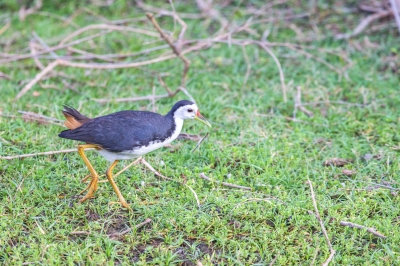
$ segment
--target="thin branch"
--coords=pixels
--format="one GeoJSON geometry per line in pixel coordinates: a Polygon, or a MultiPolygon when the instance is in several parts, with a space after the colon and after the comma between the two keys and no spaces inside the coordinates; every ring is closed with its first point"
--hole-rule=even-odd
{"type": "Polygon", "coordinates": [[[270,263],[269,266],[273,266],[277,260],[279,255],[280,254],[276,255],[270,263]]]}
{"type": "Polygon", "coordinates": [[[139,157],[139,158],[132,162],[117,173],[114,175],[114,179],[116,177],[125,171],[132,166],[141,162],[142,158],[143,157],[139,157]]]}
{"type": "Polygon", "coordinates": [[[110,58],[106,56],[96,54],[92,53],[79,49],[71,47],[69,47],[66,49],[72,52],[87,56],[87,58],[91,58],[98,59],[109,62],[113,62],[114,61],[110,58]]]}
{"type": "Polygon", "coordinates": [[[235,188],[246,190],[252,190],[252,188],[244,186],[237,185],[229,183],[213,180],[205,175],[204,173],[200,173],[199,177],[208,181],[211,182],[223,185],[223,186],[235,188]]]}
{"type": "Polygon", "coordinates": [[[318,245],[315,251],[313,259],[310,265],[310,266],[314,266],[315,262],[319,252],[319,248],[318,245]]]}
{"type": "Polygon", "coordinates": [[[199,140],[197,144],[193,150],[192,148],[192,152],[196,151],[197,148],[200,147],[201,144],[209,135],[208,131],[205,136],[199,140]]]}
{"type": "Polygon", "coordinates": [[[174,17],[178,19],[178,20],[181,25],[182,25],[182,29],[176,46],[173,44],[171,39],[165,34],[155,19],[153,14],[151,13],[146,13],[146,15],[160,34],[163,39],[167,42],[173,51],[175,55],[179,57],[182,61],[184,64],[184,68],[182,76],[181,85],[183,87],[185,87],[187,74],[189,70],[190,64],[190,62],[184,55],[181,51],[180,48],[182,45],[184,34],[186,30],[187,27],[185,23],[177,16],[174,17]]]}
{"type": "Polygon", "coordinates": [[[151,171],[157,176],[158,176],[166,180],[173,181],[173,182],[177,182],[178,184],[186,186],[193,194],[196,200],[197,204],[198,207],[202,206],[201,205],[196,192],[188,185],[185,183],[181,183],[183,182],[176,181],[170,178],[163,175],[157,171],[146,161],[142,158],[141,161],[142,165],[143,164],[151,171]]]}
{"type": "Polygon", "coordinates": [[[272,51],[268,46],[261,42],[257,42],[258,45],[262,48],[272,57],[276,64],[278,68],[279,72],[282,89],[283,97],[283,101],[286,102],[287,102],[287,91],[285,83],[283,71],[280,63],[278,59],[272,51]]]}
{"type": "Polygon", "coordinates": [[[399,4],[400,2],[397,0],[389,0],[394,14],[395,20],[399,31],[400,33],[400,20],[399,7],[400,9],[399,4]]]}
{"type": "Polygon", "coordinates": [[[27,85],[25,85],[23,89],[19,92],[15,98],[15,100],[17,100],[23,96],[26,93],[39,81],[47,74],[53,70],[58,64],[59,66],[59,61],[57,60],[50,64],[35,76],[35,78],[30,81],[27,85]]]}
{"type": "Polygon", "coordinates": [[[367,26],[373,22],[373,21],[378,20],[385,17],[389,16],[393,14],[393,11],[391,10],[383,10],[381,11],[376,13],[368,16],[361,21],[355,29],[351,33],[341,34],[336,35],[335,38],[339,40],[340,39],[348,39],[355,36],[359,34],[367,28],[367,26]]]}
{"type": "Polygon", "coordinates": [[[0,159],[8,160],[15,159],[20,159],[30,157],[32,157],[44,155],[52,155],[56,154],[67,153],[75,152],[78,150],[74,149],[65,149],[67,150],[50,151],[46,152],[34,153],[30,154],[26,154],[11,156],[1,156],[0,159]]]}
{"type": "MultiPolygon", "coordinates": [[[[170,16],[174,17],[176,13],[178,15],[182,18],[193,19],[199,19],[204,18],[204,15],[197,14],[191,13],[177,13],[166,10],[159,8],[147,5],[141,0],[137,0],[135,1],[137,5],[137,6],[144,10],[149,12],[158,13],[159,15],[170,16]]],[[[125,23],[130,21],[133,19],[124,19],[126,20],[113,21],[114,24],[125,23]]],[[[133,18],[136,19],[138,18],[133,18]]]]}
{"type": "Polygon", "coordinates": [[[81,34],[87,31],[95,29],[103,29],[111,31],[115,31],[132,32],[150,36],[153,37],[158,37],[158,34],[154,32],[148,30],[129,27],[121,26],[106,24],[92,24],[94,25],[89,25],[78,30],[72,33],[63,39],[59,44],[59,46],[66,44],[68,41],[81,34]]]}
{"type": "Polygon", "coordinates": [[[42,4],[42,0],[36,0],[36,2],[34,6],[28,9],[25,9],[25,6],[22,6],[19,11],[19,17],[20,21],[24,21],[27,16],[34,13],[35,12],[41,8],[43,3],[42,4]]]}
{"type": "Polygon", "coordinates": [[[330,261],[332,260],[335,253],[335,251],[333,248],[326,230],[322,220],[319,212],[318,209],[316,200],[312,184],[312,183],[308,178],[308,183],[310,188],[311,196],[315,211],[315,215],[320,225],[322,231],[325,237],[330,251],[330,255],[328,258],[322,265],[325,266],[329,265],[330,261]]]}
{"type": "Polygon", "coordinates": [[[196,3],[201,12],[212,19],[216,20],[217,21],[221,24],[222,30],[225,30],[229,25],[229,21],[216,9],[212,7],[212,1],[200,0],[196,0],[196,3]]]}
{"type": "Polygon", "coordinates": [[[2,54],[3,57],[6,57],[6,59],[0,60],[1,65],[2,64],[10,62],[17,61],[25,59],[37,57],[44,54],[50,53],[50,52],[59,50],[85,42],[104,35],[110,33],[109,31],[105,32],[100,32],[71,42],[63,45],[59,45],[48,48],[50,49],[43,50],[32,55],[33,54],[23,54],[19,55],[11,54],[2,54]]]}
{"type": "Polygon", "coordinates": [[[68,233],[71,235],[90,235],[91,233],[92,232],[84,231],[75,231],[68,233]]]}
{"type": "Polygon", "coordinates": [[[194,99],[190,93],[183,87],[179,87],[178,89],[184,93],[192,102],[196,103],[195,99],[194,99]]]}
{"type": "Polygon", "coordinates": [[[304,113],[309,117],[313,117],[314,115],[312,111],[310,111],[303,106],[301,100],[301,87],[299,86],[297,86],[297,91],[295,99],[295,103],[294,110],[293,118],[297,118],[296,117],[297,108],[304,113]]]}
{"type": "Polygon", "coordinates": [[[349,222],[343,221],[342,222],[341,220],[340,225],[345,226],[351,227],[353,228],[366,229],[366,231],[380,238],[386,238],[386,236],[378,232],[373,228],[369,228],[364,226],[349,222]]]}

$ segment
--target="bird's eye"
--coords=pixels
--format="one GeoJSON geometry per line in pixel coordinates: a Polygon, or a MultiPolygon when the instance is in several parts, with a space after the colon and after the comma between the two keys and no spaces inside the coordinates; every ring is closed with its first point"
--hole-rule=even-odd
{"type": "Polygon", "coordinates": [[[193,112],[193,109],[188,109],[189,114],[190,113],[193,112]]]}

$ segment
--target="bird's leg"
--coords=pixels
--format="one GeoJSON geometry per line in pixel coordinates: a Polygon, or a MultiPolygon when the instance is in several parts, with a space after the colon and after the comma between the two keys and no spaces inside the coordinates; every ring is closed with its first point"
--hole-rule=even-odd
{"type": "MultiPolygon", "coordinates": [[[[121,193],[114,180],[113,181],[112,171],[117,164],[119,160],[115,160],[110,166],[107,170],[106,173],[107,178],[113,188],[119,199],[119,201],[118,203],[122,205],[124,207],[128,209],[130,209],[130,207],[129,205],[124,198],[121,193]]],[[[116,202],[111,202],[111,204],[115,203],[116,202]]]]}
{"type": "Polygon", "coordinates": [[[89,185],[86,189],[81,192],[82,193],[87,190],[88,190],[87,194],[80,200],[81,203],[93,197],[94,194],[98,187],[98,183],[99,177],[97,173],[86,156],[84,152],[85,149],[92,148],[98,148],[98,146],[93,144],[86,144],[82,145],[78,145],[78,152],[79,154],[82,158],[89,170],[92,177],[91,181],[89,185]]]}

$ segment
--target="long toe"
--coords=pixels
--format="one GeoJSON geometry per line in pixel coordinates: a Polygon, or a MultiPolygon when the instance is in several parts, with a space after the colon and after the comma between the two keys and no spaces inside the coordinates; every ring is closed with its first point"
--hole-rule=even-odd
{"type": "Polygon", "coordinates": [[[131,208],[129,204],[125,201],[120,201],[116,202],[111,202],[109,203],[110,205],[115,204],[119,204],[123,207],[127,209],[131,210],[131,208]]]}

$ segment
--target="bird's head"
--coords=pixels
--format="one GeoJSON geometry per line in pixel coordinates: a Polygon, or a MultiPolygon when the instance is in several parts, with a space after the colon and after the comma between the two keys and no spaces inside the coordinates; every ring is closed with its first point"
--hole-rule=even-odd
{"type": "Polygon", "coordinates": [[[185,119],[194,119],[208,126],[209,127],[211,127],[211,125],[200,113],[196,104],[190,101],[186,100],[183,100],[176,103],[175,104],[172,108],[170,112],[174,117],[180,118],[184,120],[185,119]]]}

